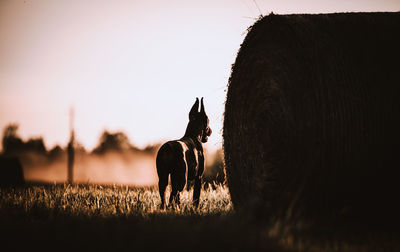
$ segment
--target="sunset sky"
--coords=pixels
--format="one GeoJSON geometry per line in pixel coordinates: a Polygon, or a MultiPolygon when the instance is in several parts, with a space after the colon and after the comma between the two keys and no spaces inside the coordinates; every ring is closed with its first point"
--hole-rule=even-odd
{"type": "Polygon", "coordinates": [[[51,148],[56,144],[65,145],[68,140],[68,116],[71,105],[75,108],[75,127],[78,141],[90,150],[97,144],[100,135],[105,128],[111,131],[120,130],[126,132],[132,143],[140,147],[166,140],[180,138],[184,133],[188,119],[188,112],[196,97],[204,97],[206,109],[214,133],[206,146],[211,149],[221,148],[221,136],[226,85],[238,50],[246,34],[246,30],[260,14],[267,14],[272,11],[277,14],[296,13],[318,13],[364,11],[400,11],[400,0],[309,0],[305,1],[287,0],[272,1],[257,0],[258,8],[253,0],[203,0],[199,1],[181,0],[111,1],[31,0],[0,0],[0,126],[1,132],[8,123],[20,123],[19,133],[24,139],[43,135],[47,147],[51,148]]]}

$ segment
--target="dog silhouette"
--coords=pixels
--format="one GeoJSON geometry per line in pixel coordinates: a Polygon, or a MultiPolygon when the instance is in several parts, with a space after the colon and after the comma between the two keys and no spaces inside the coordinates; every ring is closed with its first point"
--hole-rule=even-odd
{"type": "Polygon", "coordinates": [[[209,120],[204,109],[203,98],[201,98],[201,105],[200,112],[198,112],[199,106],[199,99],[197,98],[189,113],[189,122],[184,135],[181,139],[165,142],[160,148],[157,154],[156,162],[157,172],[159,179],[158,183],[161,200],[161,208],[165,208],[165,192],[168,185],[169,176],[171,176],[171,186],[172,188],[169,200],[169,204],[180,204],[180,193],[184,188],[187,182],[194,180],[193,205],[198,208],[200,196],[202,175],[204,171],[204,156],[202,143],[207,142],[212,131],[209,125],[209,120]]]}

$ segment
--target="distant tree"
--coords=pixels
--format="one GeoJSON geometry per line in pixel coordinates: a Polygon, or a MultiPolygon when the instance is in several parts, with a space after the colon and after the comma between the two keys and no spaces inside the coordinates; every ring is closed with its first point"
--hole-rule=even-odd
{"type": "Polygon", "coordinates": [[[41,153],[46,153],[47,151],[42,137],[37,137],[39,138],[30,138],[24,145],[24,150],[29,151],[33,151],[41,153]]]}
{"type": "Polygon", "coordinates": [[[74,147],[76,153],[86,153],[86,150],[83,144],[75,140],[74,147]]]}
{"type": "Polygon", "coordinates": [[[123,151],[130,150],[132,149],[132,145],[130,143],[128,138],[125,133],[119,131],[119,132],[112,133],[105,130],[102,135],[100,139],[99,144],[93,151],[93,153],[100,154],[102,154],[108,151],[123,151]]]}
{"type": "Polygon", "coordinates": [[[153,144],[155,145],[150,145],[146,146],[143,150],[143,152],[150,153],[151,153],[155,154],[157,151],[161,146],[161,144],[153,144]]]}
{"type": "Polygon", "coordinates": [[[42,137],[35,138],[31,138],[26,142],[23,141],[17,133],[19,126],[18,124],[9,124],[4,129],[2,142],[3,152],[6,154],[15,154],[20,153],[26,151],[34,151],[40,153],[46,153],[47,151],[42,137]]]}
{"type": "Polygon", "coordinates": [[[10,124],[5,127],[5,128],[3,132],[3,137],[2,142],[3,152],[6,154],[22,151],[24,148],[24,143],[17,133],[19,126],[18,124],[10,124]]]}
{"type": "Polygon", "coordinates": [[[49,156],[52,158],[58,157],[63,151],[63,149],[58,145],[54,146],[49,152],[49,156]]]}

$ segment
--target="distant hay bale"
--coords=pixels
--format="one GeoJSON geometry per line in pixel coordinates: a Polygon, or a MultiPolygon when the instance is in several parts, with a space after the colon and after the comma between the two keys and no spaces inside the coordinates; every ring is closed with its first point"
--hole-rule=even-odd
{"type": "Polygon", "coordinates": [[[18,158],[14,157],[0,157],[0,187],[15,186],[21,186],[25,184],[22,166],[18,158]]]}
{"type": "Polygon", "coordinates": [[[232,70],[227,95],[223,131],[224,151],[228,184],[234,206],[238,208],[248,208],[256,206],[275,216],[313,216],[320,215],[337,216],[345,214],[357,216],[365,215],[373,218],[381,214],[393,216],[398,214],[400,165],[400,12],[394,13],[346,13],[311,15],[270,15],[261,19],[251,27],[241,47],[232,70]]]}

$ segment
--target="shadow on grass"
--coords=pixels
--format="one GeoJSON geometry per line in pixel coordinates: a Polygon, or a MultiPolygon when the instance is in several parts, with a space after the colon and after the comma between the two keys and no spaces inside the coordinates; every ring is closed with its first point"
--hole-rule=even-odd
{"type": "Polygon", "coordinates": [[[54,248],[69,249],[85,249],[119,251],[129,250],[142,251],[164,250],[211,251],[281,251],[277,243],[262,233],[262,225],[258,225],[242,218],[238,214],[232,213],[221,215],[217,214],[213,215],[182,215],[171,212],[155,212],[143,216],[139,215],[119,216],[113,217],[93,216],[89,219],[79,216],[72,216],[68,214],[38,207],[34,207],[28,215],[24,209],[12,208],[2,208],[0,214],[0,228],[2,244],[9,248],[18,249],[50,249],[54,248]]]}
{"type": "Polygon", "coordinates": [[[205,190],[198,210],[191,208],[190,192],[183,193],[181,210],[177,211],[170,209],[163,211],[158,210],[158,192],[153,188],[106,187],[90,185],[36,185],[19,188],[0,189],[0,241],[2,251],[35,249],[48,250],[152,251],[156,250],[177,251],[400,251],[400,236],[395,224],[390,227],[352,219],[337,221],[320,220],[312,222],[274,220],[263,211],[233,211],[230,200],[226,198],[227,189],[223,186],[205,190]]]}
{"type": "Polygon", "coordinates": [[[227,189],[223,187],[205,190],[199,211],[191,208],[191,192],[184,192],[182,196],[182,208],[178,212],[171,209],[164,211],[158,210],[159,201],[158,192],[153,188],[145,188],[109,187],[90,185],[78,185],[71,186],[65,185],[33,185],[22,188],[10,188],[0,190],[0,240],[3,248],[16,250],[35,249],[79,250],[136,251],[170,250],[179,251],[281,251],[277,243],[263,232],[264,225],[232,211],[230,200],[226,197],[227,189]]]}

